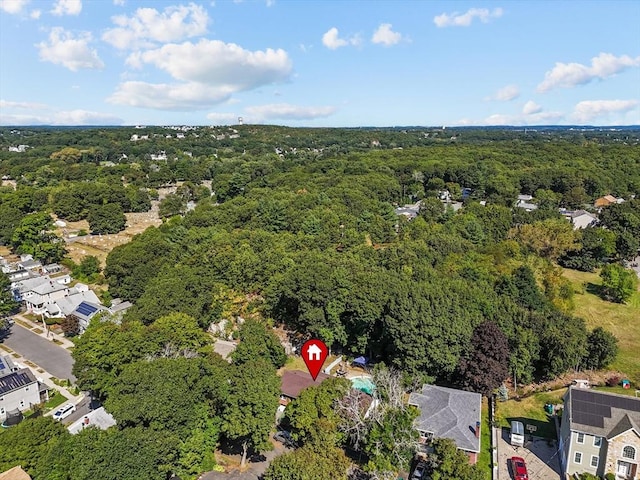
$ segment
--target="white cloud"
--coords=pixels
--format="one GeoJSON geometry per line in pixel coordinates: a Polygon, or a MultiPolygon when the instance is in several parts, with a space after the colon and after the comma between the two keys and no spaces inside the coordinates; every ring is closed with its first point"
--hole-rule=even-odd
{"type": "Polygon", "coordinates": [[[604,79],[612,76],[628,68],[640,66],[640,56],[633,58],[627,55],[618,57],[609,53],[601,53],[596,57],[592,58],[590,66],[577,63],[565,63],[557,62],[552,70],[546,72],[544,80],[537,86],[537,91],[543,93],[558,87],[563,87],[567,88],[585,84],[597,79],[604,79]]]}
{"type": "Polygon", "coordinates": [[[124,123],[123,119],[113,115],[102,113],[83,110],[71,110],[69,111],[57,111],[54,113],[48,113],[28,115],[19,115],[0,113],[0,125],[99,125],[120,125],[124,123]]]}
{"type": "Polygon", "coordinates": [[[23,102],[7,101],[3,99],[0,99],[0,109],[17,109],[36,110],[40,110],[48,107],[44,104],[32,102],[23,102]]]}
{"type": "Polygon", "coordinates": [[[564,118],[564,114],[560,112],[548,112],[540,111],[533,114],[516,115],[500,114],[494,114],[484,119],[481,123],[487,125],[534,125],[553,124],[557,123],[564,118]]]}
{"type": "Polygon", "coordinates": [[[338,29],[335,27],[333,27],[323,34],[322,43],[328,48],[332,50],[349,45],[357,46],[361,43],[361,39],[356,35],[352,36],[348,38],[340,38],[338,29]]]}
{"type": "Polygon", "coordinates": [[[481,123],[487,125],[533,125],[556,124],[566,116],[562,112],[554,111],[544,111],[543,107],[530,100],[525,103],[520,114],[494,114],[484,119],[481,123]]]}
{"type": "Polygon", "coordinates": [[[111,103],[137,107],[164,110],[183,111],[205,109],[213,105],[219,104],[229,99],[234,90],[192,82],[177,84],[154,84],[136,81],[128,81],[120,84],[117,89],[107,101],[111,103]]]}
{"type": "Polygon", "coordinates": [[[522,110],[522,113],[526,115],[530,115],[538,113],[542,111],[542,107],[534,102],[530,100],[525,103],[522,110]]]}
{"type": "Polygon", "coordinates": [[[81,69],[102,69],[104,64],[98,56],[97,51],[89,47],[89,43],[92,39],[90,32],[80,32],[76,38],[71,32],[65,30],[61,27],[55,27],[50,31],[48,42],[42,42],[35,45],[39,50],[40,60],[47,61],[55,64],[59,64],[73,71],[81,69]]]}
{"type": "Polygon", "coordinates": [[[483,123],[486,125],[510,125],[515,124],[515,117],[503,114],[493,114],[486,118],[483,123]]]}
{"type": "Polygon", "coordinates": [[[169,73],[174,78],[182,81],[197,82],[224,88],[232,92],[252,89],[264,85],[285,81],[291,73],[292,64],[287,52],[281,49],[276,50],[270,49],[263,51],[249,51],[235,44],[214,40],[201,39],[198,43],[167,44],[157,49],[133,54],[126,60],[129,65],[140,67],[144,64],[150,64],[169,73]]]}
{"type": "Polygon", "coordinates": [[[21,13],[24,7],[28,4],[30,0],[0,0],[0,10],[10,14],[17,14],[21,13]]]}
{"type": "Polygon", "coordinates": [[[249,107],[245,109],[249,115],[261,120],[283,119],[288,120],[307,120],[327,117],[335,113],[336,108],[332,106],[309,107],[299,106],[282,103],[280,104],[273,104],[249,107]]]}
{"type": "Polygon", "coordinates": [[[41,10],[37,9],[32,11],[31,11],[29,15],[31,19],[39,19],[41,15],[41,10]]]}
{"type": "Polygon", "coordinates": [[[276,1],[274,0],[266,0],[266,5],[267,7],[271,7],[275,5],[276,1]]]}
{"type": "Polygon", "coordinates": [[[206,33],[209,20],[206,10],[201,6],[190,3],[189,5],[169,6],[161,12],[153,8],[138,8],[133,16],[118,15],[111,18],[116,27],[108,30],[103,34],[102,39],[119,49],[133,49],[152,46],[154,42],[170,42],[202,35],[206,33]]]}
{"type": "Polygon", "coordinates": [[[497,91],[494,95],[490,97],[486,97],[485,100],[510,101],[519,97],[520,93],[519,88],[515,85],[507,85],[497,91]]]}
{"type": "Polygon", "coordinates": [[[113,4],[117,6],[124,6],[125,2],[125,0],[113,0],[113,4]]]}
{"type": "Polygon", "coordinates": [[[234,113],[213,112],[206,115],[206,118],[210,120],[217,125],[230,125],[238,123],[238,115],[234,113]]]}
{"type": "Polygon", "coordinates": [[[593,100],[589,101],[582,101],[577,104],[574,109],[573,116],[578,122],[588,122],[599,117],[607,117],[611,114],[627,113],[637,107],[640,103],[638,100],[593,100]]]}
{"type": "Polygon", "coordinates": [[[450,13],[452,14],[442,13],[441,15],[435,16],[433,20],[437,27],[441,28],[443,27],[456,26],[465,27],[470,26],[474,18],[478,18],[483,23],[487,23],[492,19],[501,17],[504,11],[500,8],[496,8],[491,11],[485,8],[480,9],[476,8],[472,8],[462,14],[456,12],[450,13]]]}
{"type": "Polygon", "coordinates": [[[57,0],[54,4],[53,10],[50,10],[52,14],[57,16],[70,15],[79,15],[82,9],[82,0],[57,0]]]}
{"type": "Polygon", "coordinates": [[[390,46],[394,45],[398,43],[402,40],[402,36],[400,33],[392,31],[392,25],[388,23],[382,23],[374,33],[371,40],[375,44],[382,44],[386,46],[390,46]]]}

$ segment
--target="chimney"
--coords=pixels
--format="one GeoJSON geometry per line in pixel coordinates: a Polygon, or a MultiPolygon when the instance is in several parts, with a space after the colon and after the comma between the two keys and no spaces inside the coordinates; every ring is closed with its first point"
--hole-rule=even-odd
{"type": "Polygon", "coordinates": [[[84,424],[87,425],[90,423],[90,420],[88,416],[85,416],[84,419],[84,424]]]}
{"type": "Polygon", "coordinates": [[[476,438],[479,438],[480,436],[480,421],[476,422],[475,434],[476,438]]]}

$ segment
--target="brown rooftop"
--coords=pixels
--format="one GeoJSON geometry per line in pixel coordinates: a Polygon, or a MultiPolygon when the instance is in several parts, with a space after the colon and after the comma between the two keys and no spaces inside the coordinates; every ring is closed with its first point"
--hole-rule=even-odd
{"type": "Polygon", "coordinates": [[[285,370],[282,376],[281,393],[285,396],[294,399],[298,397],[301,391],[308,387],[320,385],[320,383],[330,377],[329,375],[322,373],[319,374],[315,381],[313,379],[309,373],[298,370],[285,370]]]}

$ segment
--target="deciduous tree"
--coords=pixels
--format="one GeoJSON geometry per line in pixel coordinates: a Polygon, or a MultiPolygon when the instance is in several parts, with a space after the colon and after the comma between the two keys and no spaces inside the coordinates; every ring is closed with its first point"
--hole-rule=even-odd
{"type": "Polygon", "coordinates": [[[275,368],[281,368],[286,361],[286,354],[276,334],[270,329],[262,323],[253,319],[246,319],[239,329],[238,334],[240,341],[237,347],[231,355],[233,362],[238,365],[242,365],[258,358],[268,359],[275,368]]]}
{"type": "Polygon", "coordinates": [[[271,362],[263,358],[258,358],[232,367],[232,372],[230,377],[229,394],[226,399],[226,406],[224,412],[223,432],[229,440],[238,442],[242,448],[242,454],[241,467],[246,463],[247,454],[251,451],[263,451],[271,448],[269,437],[273,425],[280,392],[280,380],[271,362]]]}
{"type": "Polygon", "coordinates": [[[601,327],[596,327],[593,331],[589,333],[587,340],[587,354],[585,357],[585,368],[592,369],[599,369],[606,368],[609,364],[615,360],[618,352],[618,340],[613,334],[605,330],[601,327]]]}
{"type": "Polygon", "coordinates": [[[117,233],[123,230],[126,225],[126,218],[120,205],[116,203],[109,203],[102,205],[97,205],[91,208],[88,213],[87,219],[89,223],[92,233],[97,234],[108,234],[117,233]]]}
{"type": "Polygon", "coordinates": [[[493,390],[499,386],[508,377],[509,359],[509,350],[507,338],[497,325],[492,322],[485,322],[475,328],[471,341],[471,351],[468,356],[462,358],[459,366],[461,387],[479,393],[485,396],[490,396],[493,390]]]}
{"type": "Polygon", "coordinates": [[[636,274],[633,270],[629,270],[618,264],[609,264],[602,269],[600,276],[602,280],[603,291],[605,298],[621,303],[627,302],[638,289],[638,278],[636,274]]]}

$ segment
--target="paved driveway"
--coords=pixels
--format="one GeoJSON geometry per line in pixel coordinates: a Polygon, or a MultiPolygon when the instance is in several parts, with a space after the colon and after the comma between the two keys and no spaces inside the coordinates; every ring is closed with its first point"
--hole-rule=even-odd
{"type": "Polygon", "coordinates": [[[2,342],[10,348],[20,354],[28,360],[36,364],[51,374],[60,379],[70,379],[73,383],[76,380],[72,373],[73,360],[69,351],[15,323],[2,342]]]}
{"type": "Polygon", "coordinates": [[[514,456],[522,457],[526,462],[529,478],[537,480],[558,480],[561,478],[557,448],[557,442],[543,438],[526,435],[525,447],[514,447],[510,445],[509,440],[510,429],[506,428],[502,428],[500,437],[498,440],[498,476],[499,480],[511,480],[514,478],[509,459],[514,456]]]}

